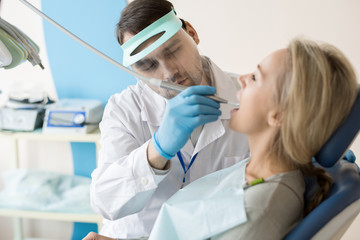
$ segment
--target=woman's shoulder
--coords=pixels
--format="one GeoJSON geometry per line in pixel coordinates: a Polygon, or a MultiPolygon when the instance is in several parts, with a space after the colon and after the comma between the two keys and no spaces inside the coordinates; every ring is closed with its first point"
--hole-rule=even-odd
{"type": "Polygon", "coordinates": [[[284,206],[280,203],[289,201],[293,204],[298,205],[303,205],[304,201],[303,197],[305,189],[304,177],[300,170],[295,170],[287,172],[274,175],[267,179],[262,183],[253,186],[245,190],[245,198],[248,199],[247,204],[250,207],[258,208],[260,206],[267,206],[272,205],[279,203],[279,207],[284,206]]]}
{"type": "Polygon", "coordinates": [[[293,224],[297,223],[303,216],[304,206],[304,197],[305,185],[303,176],[300,170],[297,170],[275,175],[266,180],[265,182],[251,187],[245,190],[245,205],[247,214],[254,222],[261,220],[267,224],[275,225],[277,229],[289,228],[293,224]]]}
{"type": "Polygon", "coordinates": [[[303,197],[304,188],[303,177],[301,171],[293,171],[275,175],[268,179],[263,183],[257,184],[244,190],[245,198],[245,205],[247,218],[247,222],[237,226],[223,233],[211,238],[213,240],[248,239],[282,239],[303,217],[303,197]]]}

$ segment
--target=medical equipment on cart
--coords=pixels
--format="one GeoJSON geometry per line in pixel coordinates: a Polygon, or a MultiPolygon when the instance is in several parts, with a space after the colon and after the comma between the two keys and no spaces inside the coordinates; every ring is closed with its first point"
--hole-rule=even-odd
{"type": "Polygon", "coordinates": [[[44,97],[38,98],[34,95],[30,95],[30,97],[23,97],[27,95],[16,95],[12,94],[9,98],[4,106],[5,107],[0,108],[0,129],[4,130],[15,131],[33,131],[37,129],[42,127],[45,111],[45,106],[54,102],[48,97],[44,97]]]}
{"type": "Polygon", "coordinates": [[[40,108],[26,109],[0,108],[0,129],[14,131],[33,131],[37,128],[39,128],[42,126],[45,109],[40,108]]]}
{"type": "Polygon", "coordinates": [[[83,133],[83,134],[91,132],[98,128],[98,125],[101,120],[103,111],[103,104],[100,100],[78,99],[63,99],[58,102],[47,108],[45,115],[43,129],[43,133],[83,133]]]}

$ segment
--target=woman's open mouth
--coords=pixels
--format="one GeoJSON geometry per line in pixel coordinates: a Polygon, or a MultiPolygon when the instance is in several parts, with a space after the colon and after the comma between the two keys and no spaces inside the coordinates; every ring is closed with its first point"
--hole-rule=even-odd
{"type": "Polygon", "coordinates": [[[233,114],[239,110],[239,108],[236,108],[232,109],[230,113],[233,114]]]}

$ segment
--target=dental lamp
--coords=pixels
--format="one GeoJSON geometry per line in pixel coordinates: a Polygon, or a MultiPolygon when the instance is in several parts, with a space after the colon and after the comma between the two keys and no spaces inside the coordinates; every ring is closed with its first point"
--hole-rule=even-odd
{"type": "Polygon", "coordinates": [[[10,69],[15,67],[27,60],[32,63],[33,66],[38,65],[43,69],[45,69],[41,62],[39,55],[39,48],[29,37],[16,27],[11,24],[0,17],[0,67],[6,69],[10,69]]]}

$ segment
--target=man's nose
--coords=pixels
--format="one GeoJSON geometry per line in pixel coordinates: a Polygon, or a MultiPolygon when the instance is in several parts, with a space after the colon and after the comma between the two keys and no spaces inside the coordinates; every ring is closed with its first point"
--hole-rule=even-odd
{"type": "Polygon", "coordinates": [[[178,64],[176,61],[171,60],[167,60],[162,62],[163,79],[168,81],[175,82],[178,75],[179,75],[178,64]]]}

